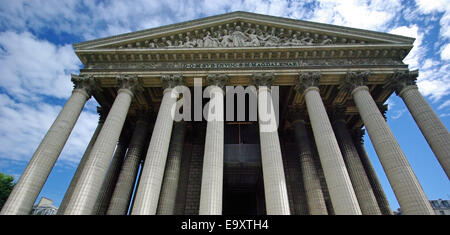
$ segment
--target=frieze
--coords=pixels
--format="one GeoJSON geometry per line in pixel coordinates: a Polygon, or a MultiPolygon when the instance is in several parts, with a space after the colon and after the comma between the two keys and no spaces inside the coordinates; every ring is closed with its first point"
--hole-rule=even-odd
{"type": "Polygon", "coordinates": [[[287,61],[254,62],[223,62],[197,63],[175,62],[163,62],[119,63],[92,63],[87,65],[85,69],[134,69],[138,70],[142,69],[149,70],[163,70],[167,69],[178,70],[193,70],[216,69],[220,70],[227,69],[248,69],[271,68],[291,68],[315,66],[340,66],[363,65],[390,65],[388,66],[405,65],[400,61],[383,58],[384,59],[370,58],[361,58],[357,59],[306,59],[287,61]]]}

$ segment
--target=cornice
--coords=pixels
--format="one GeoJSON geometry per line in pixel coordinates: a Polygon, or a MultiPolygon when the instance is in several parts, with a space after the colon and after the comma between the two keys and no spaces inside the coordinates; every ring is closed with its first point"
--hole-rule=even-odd
{"type": "Polygon", "coordinates": [[[237,21],[243,21],[256,24],[261,24],[272,25],[275,27],[280,27],[289,28],[295,30],[300,29],[304,31],[338,35],[344,37],[349,37],[364,40],[374,40],[380,42],[399,44],[403,43],[412,45],[415,39],[407,37],[384,33],[372,31],[332,25],[305,21],[278,17],[257,14],[245,12],[234,12],[173,24],[140,31],[123,34],[74,44],[74,49],[89,49],[101,47],[140,40],[151,37],[161,36],[190,31],[207,27],[214,27],[215,25],[224,24],[237,21]]]}

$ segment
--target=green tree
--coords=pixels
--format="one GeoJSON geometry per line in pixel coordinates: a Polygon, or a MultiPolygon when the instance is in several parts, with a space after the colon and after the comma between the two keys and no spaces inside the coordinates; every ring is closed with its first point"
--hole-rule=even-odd
{"type": "Polygon", "coordinates": [[[2,208],[12,190],[14,186],[13,180],[14,182],[14,177],[12,176],[1,173],[0,174],[0,209],[2,208]]]}

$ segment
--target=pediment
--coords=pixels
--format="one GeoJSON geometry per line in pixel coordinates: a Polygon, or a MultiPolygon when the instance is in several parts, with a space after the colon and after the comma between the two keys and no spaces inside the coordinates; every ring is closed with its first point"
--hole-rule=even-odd
{"type": "Polygon", "coordinates": [[[74,44],[76,51],[111,49],[119,50],[136,49],[167,49],[171,50],[205,48],[214,48],[218,49],[229,48],[282,47],[314,47],[328,45],[345,46],[371,44],[391,44],[412,45],[414,39],[407,37],[378,32],[331,25],[270,16],[244,12],[234,12],[226,14],[209,17],[141,31],[74,44]]]}

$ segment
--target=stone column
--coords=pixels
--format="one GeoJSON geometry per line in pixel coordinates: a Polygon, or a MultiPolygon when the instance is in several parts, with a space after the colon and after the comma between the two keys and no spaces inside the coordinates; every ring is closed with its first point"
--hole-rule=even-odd
{"type": "Polygon", "coordinates": [[[172,132],[167,160],[166,167],[163,180],[157,213],[163,215],[173,215],[175,211],[175,206],[180,172],[181,160],[182,155],[183,151],[186,128],[186,124],[183,120],[179,122],[175,122],[172,132]]]}
{"type": "Polygon", "coordinates": [[[85,104],[90,97],[92,88],[94,87],[94,82],[92,78],[72,75],[72,81],[74,84],[74,90],[61,111],[38,147],[24,171],[10,194],[1,211],[0,214],[5,215],[26,215],[30,213],[33,205],[55,164],[85,104]]]}
{"type": "Polygon", "coordinates": [[[361,211],[363,215],[382,215],[375,196],[357,151],[353,143],[353,140],[347,128],[345,118],[345,106],[343,107],[335,107],[333,115],[334,116],[333,125],[334,129],[344,160],[346,164],[348,173],[350,177],[361,211]]]}
{"type": "Polygon", "coordinates": [[[448,177],[450,179],[450,134],[440,119],[419,91],[415,83],[418,75],[418,71],[412,71],[410,72],[401,72],[394,74],[391,82],[398,96],[400,96],[403,100],[418,126],[431,148],[448,177]]]}
{"type": "Polygon", "coordinates": [[[223,87],[228,81],[228,77],[224,74],[211,74],[207,76],[207,81],[211,86],[205,89],[209,89],[208,94],[211,99],[208,104],[207,128],[206,131],[205,146],[203,162],[201,188],[200,196],[199,215],[222,215],[222,202],[223,180],[223,165],[224,143],[224,94],[223,87]]]}
{"type": "Polygon", "coordinates": [[[132,210],[132,214],[137,215],[152,215],[156,214],[157,207],[164,173],[167,156],[173,124],[173,118],[171,112],[172,107],[175,105],[178,97],[172,88],[178,85],[182,84],[183,78],[179,75],[165,75],[161,79],[165,88],[163,97],[156,120],[146,156],[139,186],[136,193],[134,204],[132,210]]]}
{"type": "Polygon", "coordinates": [[[350,89],[355,103],[366,128],[373,145],[376,151],[395,194],[402,210],[406,214],[434,214],[430,204],[420,184],[412,170],[410,165],[395,138],[386,123],[371,95],[367,86],[364,85],[367,80],[368,73],[361,72],[359,73],[348,73],[343,81],[343,85],[350,89]]]}
{"type": "Polygon", "coordinates": [[[107,210],[118,179],[121,168],[124,161],[125,155],[127,151],[128,145],[130,141],[129,138],[130,137],[126,125],[123,129],[115,150],[113,157],[107,171],[106,175],[104,179],[98,196],[92,214],[99,215],[105,215],[107,210]]]}
{"type": "Polygon", "coordinates": [[[302,176],[309,210],[309,214],[314,215],[327,215],[327,209],[318,174],[317,170],[315,166],[311,148],[311,144],[308,138],[304,118],[304,114],[306,114],[306,110],[301,109],[291,110],[293,118],[292,125],[295,133],[295,137],[298,148],[300,154],[299,158],[301,163],[302,176]]]}
{"type": "Polygon", "coordinates": [[[134,186],[138,172],[140,163],[145,150],[145,144],[148,134],[148,115],[141,113],[138,118],[135,128],[132,135],[128,151],[124,163],[122,167],[108,207],[107,215],[126,215],[128,210],[134,186]]]}
{"type": "Polygon", "coordinates": [[[83,214],[92,214],[92,212],[108,167],[111,161],[115,146],[119,138],[130,105],[135,91],[139,84],[137,77],[133,76],[118,76],[120,88],[103,126],[88,158],[86,165],[74,190],[73,195],[67,206],[65,213],[70,215],[83,214]]]}
{"type": "Polygon", "coordinates": [[[322,166],[332,203],[335,214],[360,215],[361,211],[340,150],[335,136],[320,95],[318,85],[319,85],[320,73],[300,73],[298,90],[303,91],[316,145],[318,150],[320,161],[322,166]]]}
{"type": "Polygon", "coordinates": [[[67,204],[72,196],[73,192],[73,190],[78,181],[82,171],[87,161],[88,157],[95,142],[101,129],[106,118],[107,112],[101,107],[97,107],[97,111],[99,115],[99,121],[96,129],[95,130],[93,135],[81,159],[67,190],[61,203],[59,209],[58,207],[57,215],[63,215],[66,208],[67,204]]]}
{"type": "Polygon", "coordinates": [[[370,183],[373,191],[375,195],[380,210],[383,215],[392,215],[393,213],[388,201],[385,193],[378,178],[370,160],[364,147],[363,134],[364,136],[364,130],[360,129],[355,129],[351,131],[353,136],[355,146],[357,150],[363,166],[370,183]]]}
{"type": "Polygon", "coordinates": [[[261,73],[253,75],[253,81],[258,87],[258,113],[262,167],[267,215],[290,215],[290,210],[287,189],[280,144],[277,130],[279,129],[275,115],[270,87],[275,79],[274,73],[261,73]]]}

